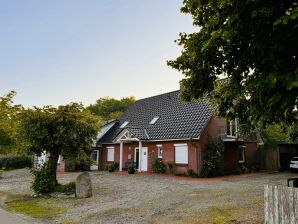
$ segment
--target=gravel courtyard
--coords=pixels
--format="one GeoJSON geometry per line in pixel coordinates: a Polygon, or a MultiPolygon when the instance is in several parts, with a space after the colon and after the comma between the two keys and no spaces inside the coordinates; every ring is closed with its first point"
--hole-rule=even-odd
{"type": "MultiPolygon", "coordinates": [[[[60,198],[53,200],[45,199],[45,203],[61,207],[67,210],[65,214],[59,215],[52,219],[39,220],[27,218],[33,223],[111,223],[213,223],[263,223],[263,185],[269,183],[286,185],[287,178],[298,176],[297,174],[285,173],[277,173],[273,174],[259,173],[255,175],[241,176],[222,180],[206,181],[199,181],[195,179],[187,179],[141,174],[132,175],[122,174],[113,174],[105,172],[91,172],[93,187],[93,197],[88,199],[60,198]]],[[[5,172],[0,180],[0,190],[4,196],[4,193],[19,194],[33,194],[30,190],[30,184],[32,177],[27,169],[18,170],[5,172]]],[[[59,183],[66,183],[74,180],[78,173],[67,173],[58,175],[59,183]]],[[[0,205],[5,208],[4,199],[3,195],[0,205]]]]}

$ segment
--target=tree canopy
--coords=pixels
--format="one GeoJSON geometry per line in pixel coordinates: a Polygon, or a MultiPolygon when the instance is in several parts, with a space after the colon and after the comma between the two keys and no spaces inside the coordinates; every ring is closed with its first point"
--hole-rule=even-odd
{"type": "Polygon", "coordinates": [[[283,124],[273,124],[271,125],[270,125],[265,129],[262,130],[261,133],[266,143],[270,144],[274,144],[283,142],[296,143],[298,142],[298,125],[295,125],[287,126],[283,124]]]}
{"type": "Polygon", "coordinates": [[[15,105],[13,101],[13,97],[14,98],[16,94],[13,90],[0,98],[0,154],[5,154],[15,152],[20,148],[22,144],[20,139],[18,139],[18,130],[20,122],[19,114],[23,109],[21,105],[15,105]]]}
{"type": "Polygon", "coordinates": [[[50,177],[54,178],[52,183],[56,183],[56,175],[57,161],[60,154],[65,158],[76,157],[81,151],[89,151],[93,142],[97,136],[100,126],[98,117],[93,115],[80,104],[72,103],[65,106],[60,106],[56,108],[49,106],[38,108],[28,109],[22,113],[22,134],[24,139],[26,139],[29,144],[28,150],[39,155],[44,151],[47,151],[50,155],[48,164],[49,173],[51,173],[50,177]]]}
{"type": "Polygon", "coordinates": [[[101,117],[105,121],[113,119],[118,119],[123,113],[127,108],[135,102],[135,97],[131,96],[132,97],[125,97],[119,100],[112,98],[108,97],[104,97],[97,100],[95,104],[92,104],[87,107],[88,110],[92,112],[92,113],[101,117]]]}
{"type": "Polygon", "coordinates": [[[181,98],[188,101],[196,99],[207,95],[218,109],[217,115],[232,119],[236,117],[240,118],[240,122],[257,126],[265,126],[269,124],[282,122],[288,124],[297,123],[298,83],[298,4],[296,0],[279,1],[249,0],[245,1],[229,0],[184,0],[181,12],[192,15],[194,25],[198,31],[190,34],[181,33],[177,42],[183,49],[181,55],[174,60],[168,61],[168,65],[182,72],[186,77],[181,81],[182,89],[181,98]],[[220,80],[223,76],[226,80],[220,80]]]}

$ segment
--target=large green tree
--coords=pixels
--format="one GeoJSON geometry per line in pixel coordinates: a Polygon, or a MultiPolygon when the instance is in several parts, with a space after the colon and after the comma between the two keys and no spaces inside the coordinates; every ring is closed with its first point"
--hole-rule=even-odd
{"type": "Polygon", "coordinates": [[[120,117],[127,108],[135,102],[135,97],[131,96],[132,97],[125,97],[121,99],[120,100],[108,97],[104,97],[97,100],[95,104],[92,104],[87,107],[88,111],[89,110],[94,114],[99,116],[104,120],[108,121],[106,120],[116,119],[120,117]]]}
{"type": "Polygon", "coordinates": [[[18,139],[18,129],[20,121],[20,119],[19,115],[22,110],[23,109],[21,105],[15,105],[13,101],[13,99],[16,94],[16,92],[12,91],[0,97],[0,154],[14,153],[18,152],[20,148],[22,145],[22,143],[20,139],[18,139]]]}
{"type": "Polygon", "coordinates": [[[56,108],[49,106],[38,108],[28,109],[22,113],[22,130],[23,137],[29,144],[28,150],[39,155],[44,151],[50,154],[49,159],[46,165],[48,170],[45,173],[45,179],[50,178],[49,185],[54,186],[57,184],[56,175],[57,162],[60,154],[66,159],[69,157],[76,157],[81,151],[88,151],[97,135],[100,126],[98,117],[93,115],[80,104],[72,103],[65,106],[60,106],[56,108]]]}
{"type": "Polygon", "coordinates": [[[181,95],[184,100],[193,100],[207,95],[218,108],[218,115],[229,118],[239,117],[241,122],[258,126],[264,126],[274,123],[297,123],[298,87],[298,5],[297,0],[286,0],[282,1],[268,0],[247,0],[243,1],[233,0],[184,0],[181,11],[191,15],[193,19],[193,25],[197,28],[197,32],[190,34],[181,33],[177,42],[183,49],[181,55],[174,60],[167,61],[171,67],[182,72],[186,76],[181,82],[183,91],[181,95]],[[227,79],[220,81],[223,77],[227,79]]]}

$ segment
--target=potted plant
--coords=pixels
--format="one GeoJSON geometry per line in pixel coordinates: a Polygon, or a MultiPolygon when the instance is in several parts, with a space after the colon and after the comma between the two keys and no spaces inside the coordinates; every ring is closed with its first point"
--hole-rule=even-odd
{"type": "Polygon", "coordinates": [[[132,163],[128,165],[128,174],[134,174],[135,172],[135,165],[132,163]]]}

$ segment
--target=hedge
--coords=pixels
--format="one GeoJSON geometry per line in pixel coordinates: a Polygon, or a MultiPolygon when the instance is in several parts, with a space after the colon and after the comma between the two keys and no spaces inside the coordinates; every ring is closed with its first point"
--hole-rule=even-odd
{"type": "Polygon", "coordinates": [[[7,170],[23,168],[28,167],[32,168],[32,157],[30,156],[16,156],[10,155],[8,156],[0,156],[0,169],[7,169],[7,170]]]}

